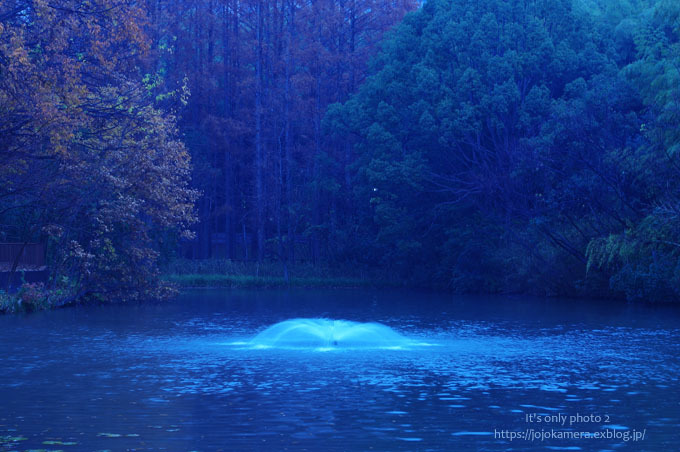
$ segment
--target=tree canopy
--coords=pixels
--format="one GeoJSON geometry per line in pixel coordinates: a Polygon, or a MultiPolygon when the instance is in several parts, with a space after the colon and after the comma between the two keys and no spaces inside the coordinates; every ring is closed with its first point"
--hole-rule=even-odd
{"type": "Polygon", "coordinates": [[[678,285],[670,276],[678,268],[675,212],[678,192],[674,181],[677,120],[674,110],[678,71],[674,65],[677,37],[677,7],[669,2],[626,4],[625,14],[606,4],[532,0],[511,2],[497,1],[433,0],[406,18],[384,43],[374,63],[374,73],[347,104],[331,106],[325,121],[329,131],[357,136],[358,159],[356,202],[366,208],[366,230],[372,230],[373,253],[387,265],[396,265],[405,275],[466,291],[531,291],[541,293],[620,293],[632,298],[676,298],[678,285]]]}
{"type": "Polygon", "coordinates": [[[298,264],[376,269],[405,283],[465,292],[504,292],[625,297],[632,300],[676,300],[680,298],[680,127],[680,6],[673,0],[434,0],[428,2],[364,0],[226,0],[154,1],[6,0],[0,7],[0,242],[47,242],[51,292],[130,299],[162,292],[157,262],[179,258],[208,259],[281,263],[285,275],[298,264]]]}
{"type": "Polygon", "coordinates": [[[0,146],[0,213],[3,223],[1,240],[21,242],[41,241],[49,243],[51,287],[69,295],[54,302],[63,302],[75,295],[91,294],[113,299],[157,295],[158,284],[156,264],[158,232],[169,229],[187,232],[193,218],[193,204],[196,194],[189,186],[190,159],[184,145],[178,138],[173,116],[156,108],[139,70],[142,59],[149,50],[149,41],[144,30],[144,12],[128,3],[113,1],[62,1],[57,3],[20,1],[4,2],[0,11],[0,146]]]}

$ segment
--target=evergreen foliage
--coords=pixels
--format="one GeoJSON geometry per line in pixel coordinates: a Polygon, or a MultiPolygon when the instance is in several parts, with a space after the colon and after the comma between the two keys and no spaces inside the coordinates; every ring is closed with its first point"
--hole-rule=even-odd
{"type": "MultiPolygon", "coordinates": [[[[179,257],[226,264],[224,268],[277,268],[276,282],[315,273],[308,268],[335,268],[334,278],[342,278],[342,268],[366,269],[377,279],[465,292],[502,292],[619,297],[645,301],[680,301],[680,3],[674,0],[428,0],[417,9],[414,1],[201,0],[157,2],[8,0],[0,4],[0,241],[47,243],[50,278],[46,285],[27,286],[20,292],[31,307],[66,303],[86,293],[97,299],[130,299],[164,293],[158,267],[179,257]]],[[[19,307],[16,296],[3,292],[1,305],[19,307]]],[[[230,276],[251,277],[241,269],[230,276]]]]}

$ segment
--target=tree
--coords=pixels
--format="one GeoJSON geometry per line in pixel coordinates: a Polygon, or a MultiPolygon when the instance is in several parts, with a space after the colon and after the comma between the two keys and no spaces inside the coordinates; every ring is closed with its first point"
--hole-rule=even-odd
{"type": "Polygon", "coordinates": [[[645,121],[640,127],[645,138],[630,157],[634,164],[633,170],[642,182],[638,190],[647,194],[645,201],[640,207],[640,217],[619,230],[593,241],[588,248],[589,266],[594,269],[602,269],[608,272],[612,289],[622,293],[630,300],[670,301],[680,298],[680,188],[678,184],[680,173],[680,134],[678,130],[680,118],[680,8],[675,2],[660,1],[655,7],[653,13],[640,22],[636,36],[637,59],[624,69],[624,73],[636,86],[647,109],[645,121]]]}
{"type": "Polygon", "coordinates": [[[141,10],[128,4],[110,1],[83,2],[75,0],[58,3],[16,1],[5,4],[0,12],[0,108],[2,135],[0,142],[0,212],[3,224],[19,226],[15,229],[3,227],[4,239],[49,241],[50,288],[66,288],[74,296],[89,294],[111,299],[134,298],[155,294],[162,288],[157,276],[156,231],[171,230],[186,234],[193,219],[193,201],[197,194],[188,188],[189,157],[182,143],[177,140],[173,116],[155,108],[148,84],[137,71],[149,46],[143,28],[144,16],[141,10]]]}
{"type": "Polygon", "coordinates": [[[383,50],[374,63],[374,74],[349,102],[328,111],[327,126],[339,134],[357,136],[358,172],[357,202],[373,214],[364,218],[364,229],[373,232],[374,256],[400,269],[405,277],[413,277],[413,267],[424,269],[417,277],[424,283],[434,281],[462,290],[572,292],[586,284],[586,249],[590,241],[639,218],[644,194],[633,178],[621,176],[630,166],[627,154],[638,138],[640,103],[619,70],[611,41],[598,34],[591,18],[574,11],[570,1],[551,2],[528,0],[518,2],[444,0],[427,2],[420,11],[408,16],[383,44],[383,50]]]}
{"type": "MultiPolygon", "coordinates": [[[[411,1],[390,2],[369,0],[301,2],[292,0],[268,1],[197,0],[189,2],[148,2],[147,9],[153,12],[150,28],[155,39],[151,47],[151,59],[157,60],[155,77],[163,82],[155,89],[180,88],[185,76],[192,95],[179,120],[179,126],[194,163],[193,185],[203,193],[198,203],[200,222],[196,227],[197,239],[186,256],[198,258],[271,259],[293,265],[296,260],[309,259],[330,261],[350,240],[337,244],[345,226],[351,225],[351,192],[348,167],[352,164],[347,143],[328,139],[321,126],[321,120],[329,103],[345,100],[364,79],[368,62],[384,32],[416,5],[411,1]]],[[[174,108],[176,101],[171,98],[163,101],[174,108]]]]}

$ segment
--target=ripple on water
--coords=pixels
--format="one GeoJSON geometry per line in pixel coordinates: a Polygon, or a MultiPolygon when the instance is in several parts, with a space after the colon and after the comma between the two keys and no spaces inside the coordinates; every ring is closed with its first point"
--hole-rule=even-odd
{"type": "MultiPolygon", "coordinates": [[[[416,320],[403,323],[386,315],[384,322],[408,333],[409,345],[384,345],[363,349],[322,345],[303,350],[286,350],[273,346],[253,351],[251,339],[263,328],[261,319],[241,321],[213,315],[175,323],[173,331],[144,331],[133,334],[91,334],[93,341],[75,341],[67,336],[57,343],[69,344],[56,350],[36,351],[22,343],[4,348],[6,359],[0,382],[4,413],[0,413],[0,436],[12,429],[56,423],[34,404],[74,399],[73,413],[91,423],[115,423],[140,424],[140,442],[162,437],[186,450],[194,446],[183,422],[192,418],[191,431],[224,444],[235,442],[234,450],[246,450],[257,440],[266,439],[273,450],[288,447],[291,439],[319,446],[331,440],[361,450],[371,441],[384,450],[463,450],[472,441],[490,450],[493,436],[492,427],[513,428],[524,424],[524,412],[597,413],[597,407],[606,407],[614,422],[600,427],[618,430],[652,426],[658,433],[647,443],[656,450],[672,450],[672,433],[680,422],[673,385],[680,370],[678,346],[673,334],[644,332],[637,328],[601,327],[597,329],[517,327],[510,322],[440,320],[429,330],[416,320]],[[30,390],[9,386],[23,379],[31,382],[30,390]],[[104,420],[94,418],[111,409],[113,414],[104,420]]],[[[577,446],[546,445],[553,450],[580,450],[577,446]]],[[[94,432],[109,431],[126,431],[109,425],[94,432]]],[[[15,335],[0,333],[0,338],[10,343],[15,335]]],[[[604,443],[602,449],[613,450],[612,444],[604,443]]],[[[41,335],[22,334],[22,339],[41,335]]],[[[124,445],[131,450],[140,444],[124,445]]],[[[31,437],[38,438],[37,426],[31,437]]]]}

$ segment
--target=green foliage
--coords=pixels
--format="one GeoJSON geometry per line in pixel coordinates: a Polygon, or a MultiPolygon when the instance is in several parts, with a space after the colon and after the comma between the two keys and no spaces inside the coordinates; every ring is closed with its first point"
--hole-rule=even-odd
{"type": "Polygon", "coordinates": [[[42,283],[23,283],[16,293],[9,294],[0,290],[0,312],[13,313],[26,313],[48,309],[52,307],[52,298],[50,294],[42,283]]]}
{"type": "Polygon", "coordinates": [[[648,301],[678,301],[680,292],[680,3],[674,0],[427,0],[387,34],[363,84],[363,70],[377,37],[412,5],[390,6],[372,1],[361,7],[324,3],[230,9],[204,3],[161,10],[147,25],[137,4],[102,0],[93,4],[67,0],[59,10],[41,1],[2,15],[0,38],[0,240],[47,243],[51,276],[46,286],[24,284],[16,294],[0,293],[0,310],[29,311],[63,304],[85,295],[97,300],[139,298],[167,293],[157,263],[181,285],[274,286],[284,284],[318,285],[326,281],[390,280],[470,292],[530,292],[542,294],[599,294],[648,301]],[[189,188],[190,175],[202,193],[196,255],[210,257],[213,233],[224,230],[225,255],[233,258],[237,231],[242,237],[243,258],[258,257],[259,263],[207,260],[199,263],[174,259],[180,237],[189,237],[198,192],[189,188]],[[291,265],[302,256],[328,266],[291,265]],[[262,36],[259,23],[280,24],[262,36]],[[278,263],[266,261],[266,253],[278,255],[278,263]],[[237,24],[213,34],[226,23],[237,24]]]}
{"type": "Polygon", "coordinates": [[[183,281],[185,276],[190,279],[204,275],[212,275],[208,279],[213,278],[238,281],[262,278],[269,280],[284,280],[285,271],[288,271],[290,278],[295,279],[326,281],[330,284],[334,281],[344,280],[363,281],[368,284],[372,281],[381,281],[386,283],[392,280],[380,268],[372,267],[356,263],[347,263],[334,266],[320,266],[309,263],[300,263],[291,268],[286,268],[285,263],[278,261],[248,262],[238,262],[226,259],[207,259],[203,260],[175,259],[163,267],[164,278],[173,281],[183,281]]]}
{"type": "Polygon", "coordinates": [[[680,8],[676,1],[500,1],[432,0],[406,18],[383,43],[383,50],[373,62],[374,73],[349,102],[329,108],[325,123],[330,133],[357,135],[356,203],[366,212],[362,224],[372,241],[371,255],[415,280],[423,276],[431,283],[459,291],[530,292],[553,294],[598,293],[646,300],[679,299],[675,242],[680,242],[674,207],[678,205],[677,167],[680,82],[678,39],[680,8]],[[660,218],[660,204],[667,213],[660,218]]]}
{"type": "Polygon", "coordinates": [[[303,287],[378,287],[397,286],[404,282],[388,276],[378,269],[357,265],[345,265],[333,268],[326,266],[322,267],[309,264],[298,264],[294,268],[287,270],[282,262],[236,262],[224,259],[194,260],[176,259],[164,268],[164,279],[182,287],[209,287],[254,288],[303,287]],[[289,272],[289,278],[284,277],[285,271],[289,272]]]}
{"type": "Polygon", "coordinates": [[[242,275],[202,274],[168,275],[167,280],[186,288],[275,288],[294,287],[317,288],[346,288],[369,287],[390,287],[395,283],[380,281],[356,279],[339,277],[333,278],[295,277],[287,280],[281,277],[262,277],[242,275]]]}
{"type": "Polygon", "coordinates": [[[680,245],[677,227],[679,218],[676,213],[663,209],[657,209],[633,228],[618,234],[592,241],[588,247],[588,268],[607,269],[612,275],[610,282],[611,289],[623,294],[631,301],[650,301],[665,302],[677,300],[680,296],[680,245]]]}
{"type": "Polygon", "coordinates": [[[631,157],[631,168],[643,182],[640,191],[648,197],[643,214],[623,230],[593,240],[588,246],[588,268],[604,269],[611,274],[610,285],[613,290],[624,294],[628,299],[665,302],[678,300],[680,296],[680,213],[679,157],[680,137],[677,125],[680,120],[679,100],[680,96],[680,6],[675,2],[660,1],[640,23],[635,39],[638,58],[622,71],[637,86],[642,100],[648,108],[648,118],[640,129],[646,140],[641,142],[631,157]]]}

